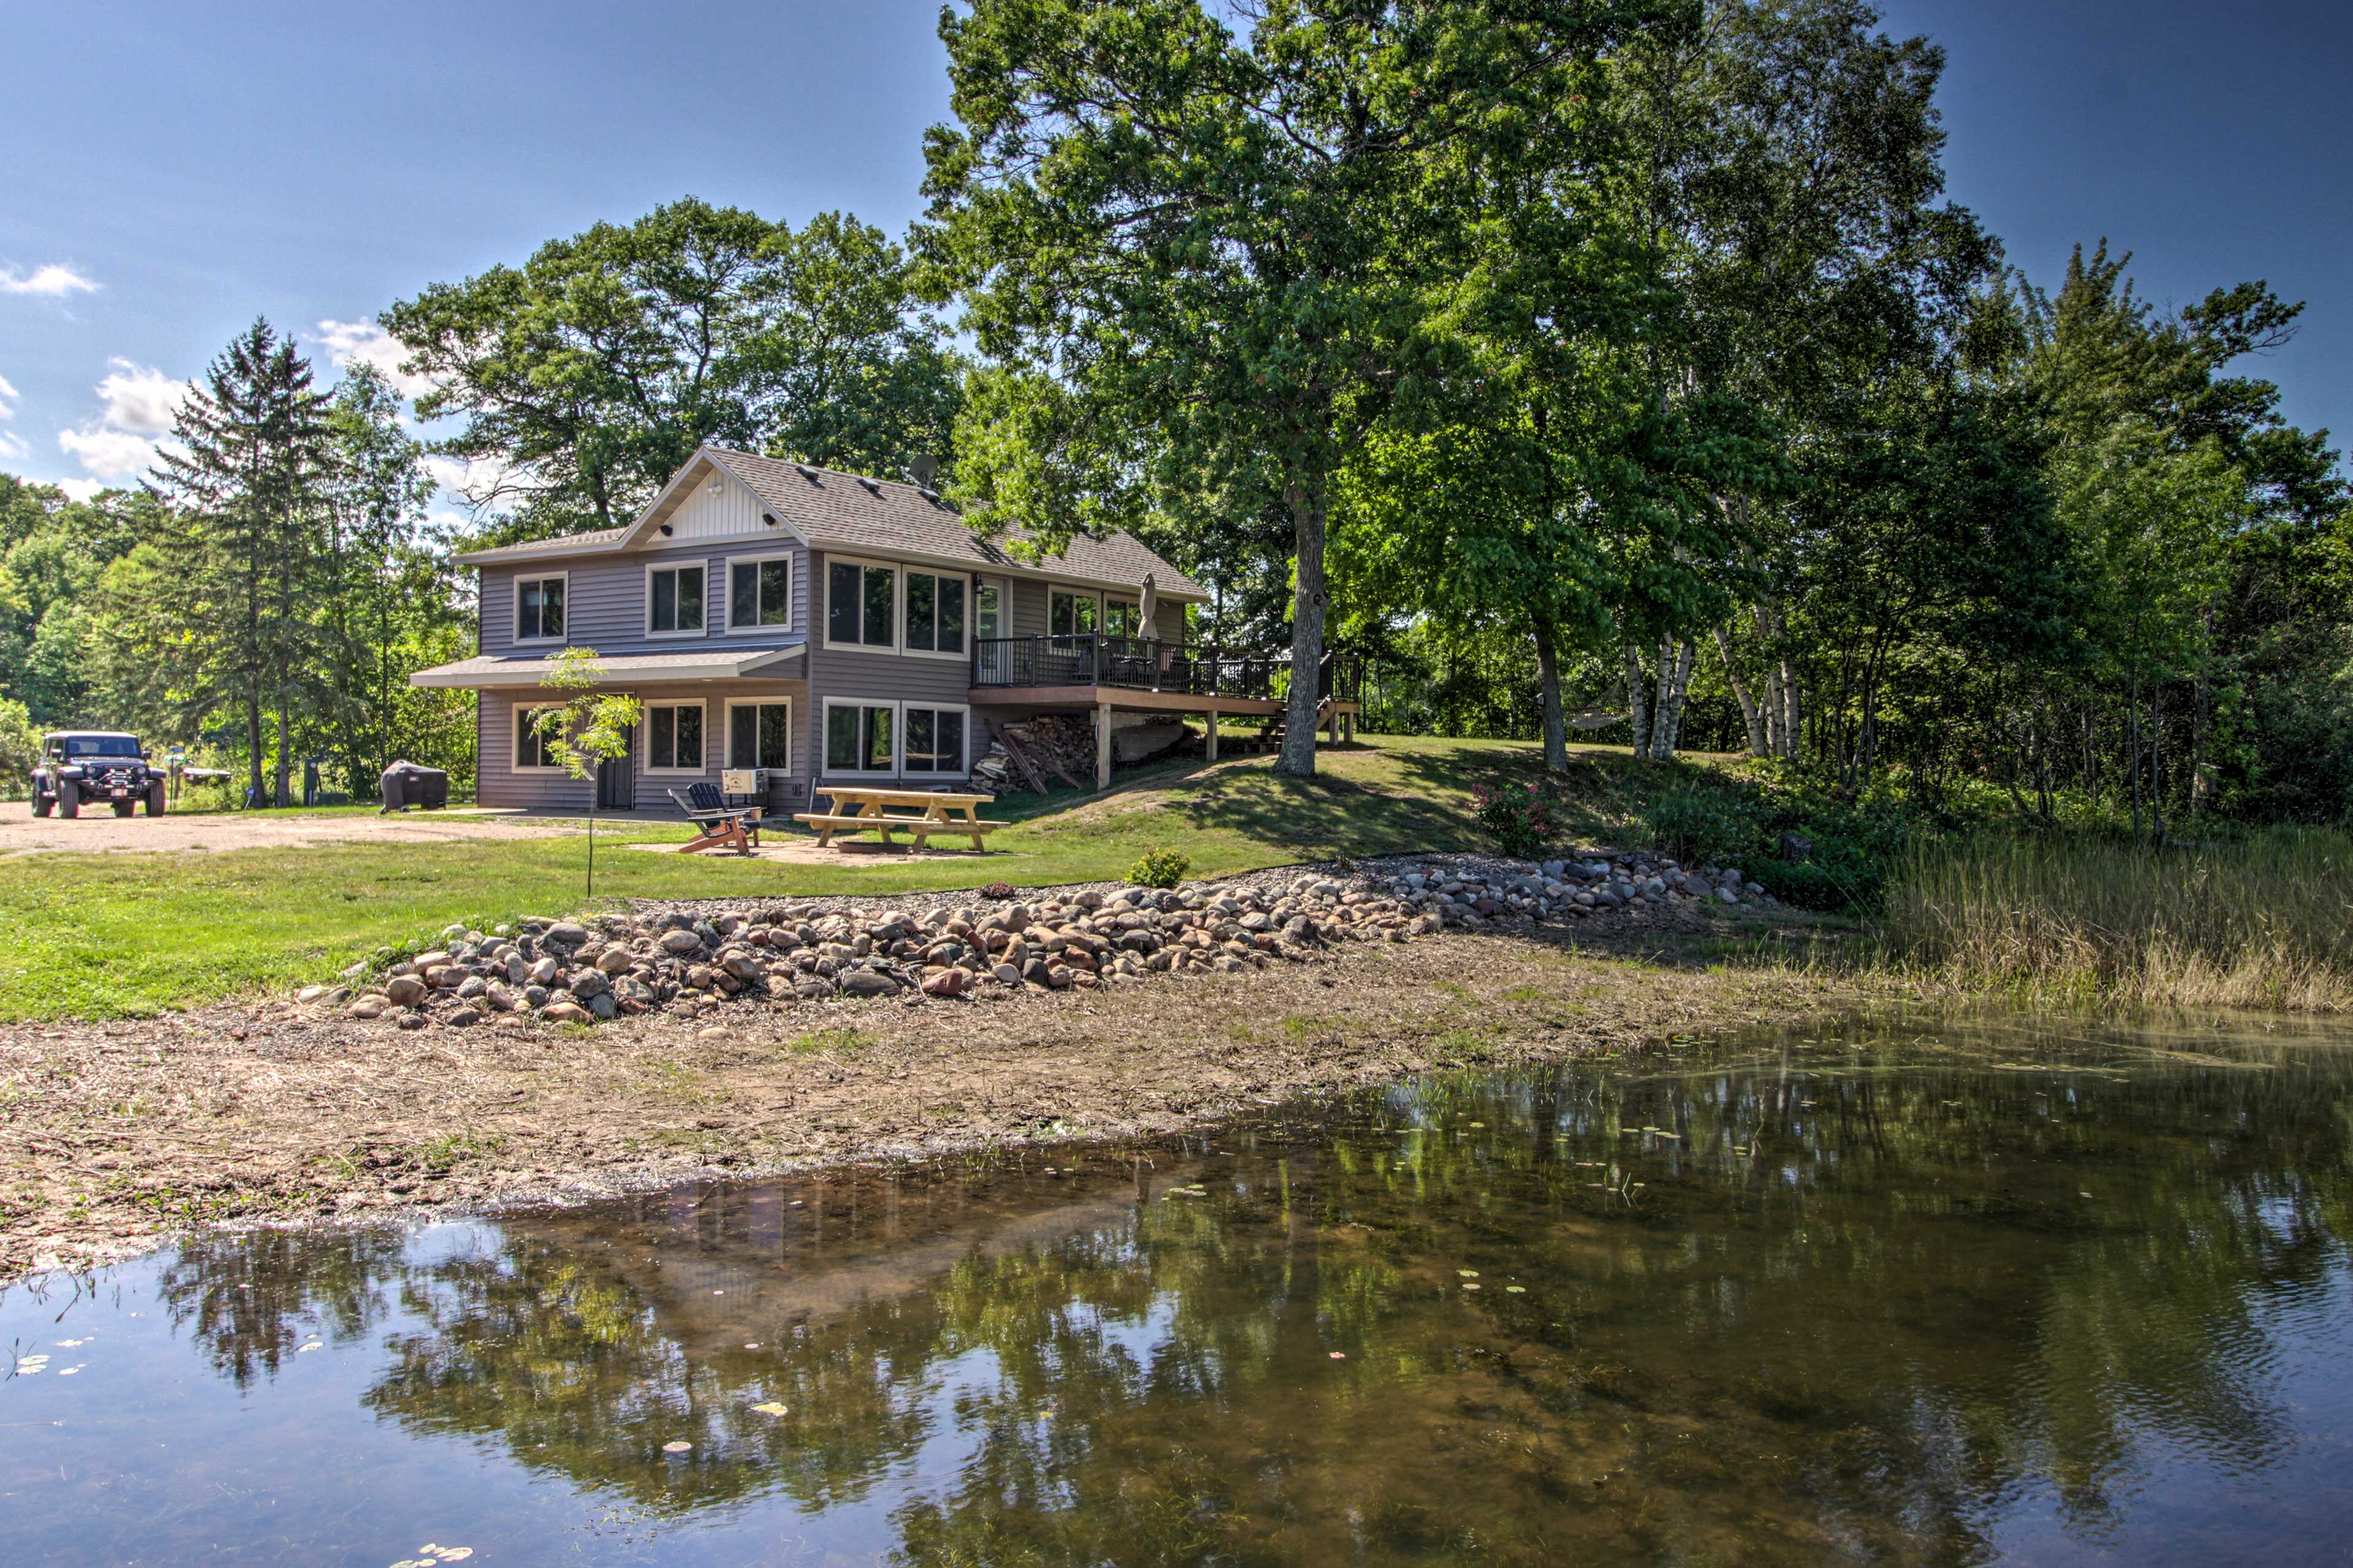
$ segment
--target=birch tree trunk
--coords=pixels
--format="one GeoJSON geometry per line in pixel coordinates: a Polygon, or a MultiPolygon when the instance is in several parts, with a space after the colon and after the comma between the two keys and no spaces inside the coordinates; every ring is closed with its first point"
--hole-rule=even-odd
{"type": "Polygon", "coordinates": [[[1651,755],[1655,760],[1671,760],[1676,752],[1680,721],[1696,644],[1670,638],[1662,644],[1659,677],[1659,694],[1653,722],[1651,755]]]}
{"type": "Polygon", "coordinates": [[[1623,659],[1628,695],[1633,755],[1638,759],[1648,758],[1650,735],[1645,689],[1645,675],[1637,646],[1630,639],[1623,646],[1623,659]]]}
{"type": "Polygon", "coordinates": [[[1750,754],[1761,758],[1772,755],[1764,710],[1751,698],[1738,674],[1726,628],[1718,626],[1714,632],[1715,641],[1725,666],[1727,680],[1742,711],[1750,754]]]}

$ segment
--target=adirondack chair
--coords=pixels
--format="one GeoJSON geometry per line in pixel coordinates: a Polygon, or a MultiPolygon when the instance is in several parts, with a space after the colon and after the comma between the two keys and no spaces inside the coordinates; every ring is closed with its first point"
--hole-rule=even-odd
{"type": "Polygon", "coordinates": [[[717,786],[707,781],[696,781],[683,792],[672,788],[666,791],[682,815],[696,826],[696,837],[680,847],[680,853],[695,853],[725,847],[745,856],[757,845],[761,810],[757,805],[727,806],[717,786]]]}

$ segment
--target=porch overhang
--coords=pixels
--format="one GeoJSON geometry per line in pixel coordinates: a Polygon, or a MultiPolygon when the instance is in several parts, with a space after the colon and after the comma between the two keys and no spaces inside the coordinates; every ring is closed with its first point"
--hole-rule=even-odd
{"type": "MultiPolygon", "coordinates": [[[[679,653],[642,653],[597,657],[596,668],[600,685],[751,678],[799,679],[805,646],[679,653]]],[[[535,656],[481,656],[416,671],[409,677],[410,685],[421,688],[494,689],[542,687],[557,663],[554,655],[535,656]]]]}

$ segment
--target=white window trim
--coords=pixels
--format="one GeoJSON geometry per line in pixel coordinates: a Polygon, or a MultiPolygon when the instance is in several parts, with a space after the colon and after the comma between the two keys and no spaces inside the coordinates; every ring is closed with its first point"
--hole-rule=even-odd
{"type": "Polygon", "coordinates": [[[1058,586],[1048,584],[1047,635],[1050,637],[1065,637],[1100,635],[1103,633],[1105,613],[1104,595],[1102,592],[1058,586]],[[1080,600],[1092,600],[1095,607],[1094,626],[1091,632],[1057,633],[1052,630],[1052,600],[1058,595],[1080,600]]]}
{"type": "Polygon", "coordinates": [[[910,566],[901,570],[899,594],[901,607],[898,628],[905,657],[955,662],[967,662],[971,658],[976,616],[975,603],[976,595],[971,574],[910,566]],[[914,647],[907,640],[908,625],[905,606],[908,597],[908,577],[917,572],[939,581],[961,581],[965,588],[965,629],[963,635],[965,646],[960,651],[949,652],[914,647]]]}
{"type": "Polygon", "coordinates": [[[512,583],[512,599],[509,625],[515,646],[560,645],[567,640],[571,625],[572,600],[569,592],[568,571],[548,572],[518,573],[512,583]],[[522,588],[528,583],[543,583],[552,580],[564,582],[565,631],[554,637],[524,637],[519,635],[522,588]]]}
{"type": "MultiPolygon", "coordinates": [[[[825,601],[822,622],[827,649],[875,654],[898,654],[903,650],[905,570],[898,563],[829,553],[823,558],[825,567],[823,591],[825,601]],[[887,645],[836,641],[831,633],[830,595],[831,568],[837,564],[848,564],[871,569],[889,570],[893,575],[892,641],[887,645]]],[[[863,598],[861,579],[861,629],[863,598]]]]}
{"type": "Polygon", "coordinates": [[[641,772],[649,776],[696,778],[708,777],[713,771],[710,764],[711,742],[708,699],[654,699],[643,700],[638,727],[640,741],[638,748],[641,772]],[[654,765],[650,759],[651,715],[656,709],[676,709],[695,708],[702,710],[702,765],[693,768],[654,765]]]}
{"type": "Polygon", "coordinates": [[[917,700],[904,700],[900,703],[894,735],[900,774],[902,778],[929,781],[969,777],[974,735],[970,704],[917,700]],[[937,772],[910,773],[905,765],[906,710],[912,708],[941,712],[954,711],[963,716],[963,748],[955,768],[937,772]]]}
{"type": "Polygon", "coordinates": [[[720,769],[724,771],[733,766],[729,757],[732,742],[733,712],[739,708],[758,708],[767,706],[783,706],[786,710],[786,739],[787,759],[782,771],[788,776],[792,773],[793,752],[797,750],[794,725],[795,702],[790,696],[727,698],[724,703],[725,721],[721,738],[720,769]]]}
{"type": "Polygon", "coordinates": [[[828,696],[821,700],[821,727],[817,738],[816,772],[818,777],[877,779],[899,777],[903,743],[902,704],[896,700],[861,698],[851,696],[828,696]],[[892,749],[890,767],[881,770],[837,768],[829,761],[830,714],[836,708],[886,709],[892,711],[892,749]]]}
{"type": "Polygon", "coordinates": [[[510,705],[509,738],[510,745],[509,767],[512,773],[527,775],[553,774],[566,775],[568,771],[560,763],[524,764],[521,761],[523,715],[563,708],[564,704],[550,702],[514,702],[510,705]]]}
{"type": "Polygon", "coordinates": [[[788,635],[793,631],[793,605],[794,584],[788,578],[786,593],[786,622],[771,626],[753,625],[739,626],[733,623],[733,576],[736,566],[782,561],[794,570],[795,552],[787,551],[772,551],[750,554],[725,556],[721,592],[726,635],[739,636],[762,634],[788,635]]]}
{"type": "Polygon", "coordinates": [[[709,634],[711,586],[708,558],[663,562],[649,562],[644,568],[643,618],[644,636],[649,640],[685,640],[704,637],[709,634]],[[652,622],[652,578],[659,572],[675,572],[682,569],[699,569],[702,574],[702,626],[691,630],[656,631],[652,622]]]}

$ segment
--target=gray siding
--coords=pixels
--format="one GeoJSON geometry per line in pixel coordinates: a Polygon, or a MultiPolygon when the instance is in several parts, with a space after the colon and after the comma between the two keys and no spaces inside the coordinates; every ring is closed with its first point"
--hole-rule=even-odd
{"type": "MultiPolygon", "coordinates": [[[[716,784],[725,765],[728,701],[785,698],[793,703],[796,737],[789,778],[807,781],[814,754],[806,746],[807,728],[802,720],[808,702],[807,682],[746,679],[639,685],[622,689],[647,704],[696,700],[704,706],[703,766],[698,773],[652,773],[647,763],[650,724],[640,722],[633,759],[636,807],[655,812],[672,811],[666,790],[683,789],[700,778],[716,784]]],[[[592,784],[560,773],[512,770],[512,758],[517,709],[532,706],[538,699],[533,691],[510,689],[478,693],[478,788],[480,803],[487,806],[586,809],[593,796],[592,784]]],[[[805,809],[806,790],[792,792],[793,809],[805,809]]]]}
{"type": "Polygon", "coordinates": [[[788,538],[704,542],[607,557],[578,558],[541,567],[492,566],[482,571],[481,653],[495,656],[534,651],[549,645],[514,643],[516,580],[563,574],[566,576],[566,643],[608,654],[651,651],[696,651],[760,646],[762,639],[797,638],[807,630],[808,587],[807,553],[788,538]],[[791,626],[741,633],[724,631],[726,562],[731,556],[788,554],[794,561],[793,620],[791,626]],[[646,632],[646,574],[649,565],[699,563],[705,565],[705,629],[702,637],[649,637],[646,632]]]}
{"type": "MultiPolygon", "coordinates": [[[[881,701],[915,701],[963,706],[968,702],[971,675],[969,655],[956,659],[846,648],[828,648],[825,645],[823,590],[819,588],[813,607],[818,622],[809,640],[810,689],[816,694],[801,724],[819,776],[823,777],[824,699],[865,699],[881,701]]],[[[976,761],[988,745],[977,712],[967,720],[967,761],[976,761]]],[[[824,556],[818,554],[812,581],[821,581],[824,556]]],[[[935,783],[942,775],[924,774],[919,783],[935,783]]]]}
{"type": "MultiPolygon", "coordinates": [[[[670,811],[666,792],[704,776],[715,783],[723,764],[727,699],[782,695],[794,700],[796,742],[791,777],[804,783],[822,776],[825,698],[966,704],[969,697],[970,659],[825,647],[823,557],[774,534],[750,539],[696,541],[660,549],[553,562],[542,566],[499,565],[482,569],[481,652],[494,656],[543,651],[555,645],[515,645],[514,585],[519,576],[566,575],[567,643],[615,656],[643,652],[700,652],[763,647],[763,635],[724,632],[726,562],[731,555],[787,553],[795,564],[793,625],[769,639],[806,639],[806,680],[717,680],[628,688],[643,700],[692,698],[705,701],[705,766],[701,775],[651,774],[646,770],[643,725],[636,762],[636,797],[641,809],[670,811]],[[701,637],[648,637],[645,629],[646,572],[649,563],[697,563],[706,565],[705,631],[701,637]]],[[[557,773],[515,773],[511,764],[514,708],[534,700],[530,691],[497,690],[478,693],[478,769],[480,798],[484,805],[586,809],[592,797],[592,784],[557,773]]],[[[1008,636],[1045,635],[1050,587],[1008,572],[1008,636]]],[[[977,761],[992,741],[992,717],[1011,722],[1020,710],[972,709],[967,724],[968,759],[977,761]]],[[[1166,640],[1182,639],[1184,606],[1167,602],[1157,608],[1155,630],[1166,640]]],[[[920,775],[910,783],[943,782],[940,775],[920,775]]]]}

